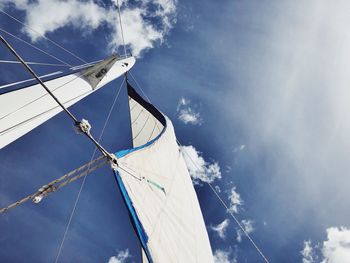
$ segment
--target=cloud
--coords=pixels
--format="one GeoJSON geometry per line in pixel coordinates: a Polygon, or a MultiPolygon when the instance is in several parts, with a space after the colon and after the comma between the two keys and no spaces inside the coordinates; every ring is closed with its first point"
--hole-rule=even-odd
{"type": "Polygon", "coordinates": [[[243,151],[246,147],[246,145],[245,144],[241,144],[240,146],[234,148],[233,152],[236,153],[240,151],[243,151]]]}
{"type": "Polygon", "coordinates": [[[214,257],[214,262],[217,263],[236,263],[237,261],[237,260],[234,256],[231,260],[230,258],[232,253],[230,252],[232,251],[227,251],[219,249],[215,250],[215,251],[213,255],[214,257]]]}
{"type": "Polygon", "coordinates": [[[318,262],[325,263],[346,263],[350,262],[350,229],[343,227],[331,227],[326,230],[327,234],[327,240],[314,246],[313,247],[311,241],[304,241],[304,246],[302,251],[301,251],[303,263],[314,263],[318,262]]]}
{"type": "Polygon", "coordinates": [[[118,252],[117,256],[113,256],[109,259],[108,263],[125,263],[128,258],[130,258],[130,254],[128,249],[124,249],[126,250],[122,250],[118,252]]]}
{"type": "Polygon", "coordinates": [[[180,149],[182,152],[190,174],[195,184],[200,184],[203,182],[211,183],[217,179],[221,179],[221,173],[219,164],[216,162],[212,163],[206,162],[202,156],[201,157],[202,153],[198,151],[194,147],[190,145],[191,146],[181,146],[180,149]]]}
{"type": "Polygon", "coordinates": [[[228,226],[230,221],[228,220],[230,219],[225,219],[224,221],[219,224],[215,226],[211,226],[210,229],[217,233],[220,238],[225,239],[226,237],[226,230],[228,226]]]}
{"type": "Polygon", "coordinates": [[[323,242],[322,253],[324,257],[323,263],[346,263],[350,262],[350,229],[343,227],[337,228],[339,227],[332,227],[327,229],[327,240],[323,242]]]}
{"type": "MultiPolygon", "coordinates": [[[[241,225],[243,226],[245,232],[248,234],[252,233],[254,231],[253,222],[254,221],[247,219],[245,219],[241,221],[241,225]]],[[[243,231],[241,229],[237,229],[237,238],[236,238],[238,242],[241,242],[244,235],[243,231]]]]}
{"type": "Polygon", "coordinates": [[[191,102],[190,100],[183,97],[179,100],[177,108],[178,118],[181,121],[186,124],[199,125],[202,123],[202,119],[200,113],[194,109],[198,105],[191,106],[191,102]]]}
{"type": "Polygon", "coordinates": [[[306,241],[304,241],[304,244],[302,252],[301,250],[302,259],[302,263],[315,263],[315,255],[314,250],[312,246],[312,244],[310,240],[306,241]]]}
{"type": "MultiPolygon", "coordinates": [[[[111,32],[108,37],[109,39],[109,48],[111,52],[116,52],[122,45],[122,40],[117,5],[117,0],[112,0],[112,6],[101,5],[102,3],[89,0],[85,1],[73,0],[68,1],[52,0],[25,1],[21,0],[11,1],[7,0],[2,0],[1,4],[7,6],[13,5],[18,9],[26,12],[25,23],[37,31],[44,35],[64,27],[69,26],[82,30],[85,34],[90,33],[102,26],[107,26],[111,32]]],[[[176,21],[176,0],[141,0],[130,4],[125,1],[120,1],[121,5],[121,13],[125,43],[131,50],[134,56],[139,56],[144,51],[148,49],[153,48],[156,43],[162,43],[165,37],[176,21]]],[[[34,42],[42,37],[26,27],[22,29],[34,42]]]]}
{"type": "Polygon", "coordinates": [[[229,210],[233,213],[238,213],[239,207],[243,205],[243,202],[240,195],[236,190],[236,188],[235,186],[231,188],[231,191],[229,197],[230,205],[229,210]]]}

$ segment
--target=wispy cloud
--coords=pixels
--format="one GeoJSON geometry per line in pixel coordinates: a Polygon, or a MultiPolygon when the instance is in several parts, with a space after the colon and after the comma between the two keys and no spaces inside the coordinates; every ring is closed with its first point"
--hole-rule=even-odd
{"type": "Polygon", "coordinates": [[[200,113],[195,109],[196,107],[196,105],[191,105],[191,101],[188,99],[183,97],[179,100],[177,108],[178,119],[182,121],[182,122],[186,124],[199,125],[202,123],[202,119],[200,113]]]}
{"type": "Polygon", "coordinates": [[[217,234],[220,238],[225,239],[226,237],[226,231],[230,221],[229,219],[225,219],[225,220],[217,225],[211,226],[210,229],[217,233],[217,234]]]}
{"type": "MultiPolygon", "coordinates": [[[[245,219],[241,221],[241,225],[243,226],[244,231],[248,234],[252,233],[254,231],[253,222],[254,221],[247,219],[245,219]]],[[[236,238],[238,242],[241,242],[244,235],[243,231],[241,229],[237,229],[237,238],[236,238]]]]}
{"type": "Polygon", "coordinates": [[[190,145],[191,146],[181,146],[180,148],[183,153],[184,158],[186,162],[189,172],[195,184],[200,184],[203,182],[211,183],[217,179],[221,179],[221,173],[219,164],[216,162],[211,163],[204,160],[202,153],[196,150],[196,148],[190,145]]]}
{"type": "Polygon", "coordinates": [[[122,250],[118,252],[117,256],[113,256],[109,259],[108,263],[125,263],[127,259],[131,257],[128,249],[124,249],[126,250],[122,250]]]}
{"type": "Polygon", "coordinates": [[[303,263],[314,263],[318,262],[325,263],[346,263],[350,262],[350,229],[343,227],[331,227],[326,230],[327,232],[327,240],[326,240],[312,247],[312,242],[309,240],[304,242],[303,250],[301,251],[303,263]]]}
{"type": "Polygon", "coordinates": [[[232,256],[232,254],[231,250],[226,251],[226,250],[217,249],[214,253],[214,262],[217,263],[237,263],[237,260],[235,256],[232,256]]]}
{"type": "Polygon", "coordinates": [[[243,205],[243,202],[240,195],[236,190],[236,188],[235,186],[231,188],[230,194],[229,196],[230,206],[229,208],[232,213],[238,213],[239,209],[239,207],[243,205]]]}
{"type": "Polygon", "coordinates": [[[303,258],[302,259],[302,263],[315,263],[315,255],[314,250],[312,246],[312,244],[310,240],[306,241],[304,241],[304,245],[302,251],[300,252],[303,258]]]}
{"type": "Polygon", "coordinates": [[[240,151],[243,151],[246,147],[246,145],[244,144],[242,144],[234,148],[233,152],[236,153],[240,151]]]}
{"type": "MultiPolygon", "coordinates": [[[[112,6],[107,6],[98,1],[98,2],[90,0],[86,1],[70,0],[71,1],[49,0],[28,1],[16,0],[12,1],[6,0],[2,0],[2,5],[6,7],[11,5],[26,12],[25,23],[39,32],[44,35],[66,26],[71,26],[75,28],[80,29],[86,34],[90,33],[102,26],[107,26],[111,31],[109,38],[109,47],[111,51],[117,50],[122,44],[116,0],[112,0],[112,6]]],[[[176,9],[176,0],[142,0],[129,4],[125,1],[120,1],[121,5],[121,12],[125,42],[131,50],[134,55],[138,56],[143,51],[152,48],[157,43],[162,43],[164,38],[175,23],[176,9]]],[[[23,30],[34,42],[42,37],[28,28],[23,28],[23,30]]]]}

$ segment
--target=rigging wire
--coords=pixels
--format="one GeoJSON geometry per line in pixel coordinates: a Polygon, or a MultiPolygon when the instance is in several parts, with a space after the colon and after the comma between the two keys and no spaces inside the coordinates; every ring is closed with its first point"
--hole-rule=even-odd
{"type": "MultiPolygon", "coordinates": [[[[246,236],[252,244],[257,251],[261,256],[266,263],[269,263],[268,259],[266,257],[261,250],[257,245],[250,235],[245,229],[238,219],[237,218],[229,208],[225,201],[222,199],[211,183],[207,182],[208,185],[213,192],[222,204],[226,209],[226,210],[234,220],[237,224],[241,230],[246,236]]],[[[200,169],[197,164],[187,152],[186,150],[184,151],[183,151],[191,161],[193,165],[195,165],[196,168],[200,170],[200,169]]],[[[180,142],[177,139],[177,143],[180,145],[178,146],[182,146],[180,142]]]]}
{"type": "MultiPolygon", "coordinates": [[[[80,196],[84,187],[86,179],[86,175],[84,177],[75,200],[67,225],[66,225],[64,234],[59,247],[57,255],[55,261],[55,263],[57,263],[61,255],[65,240],[73,218],[75,212],[80,198],[80,196]]],[[[123,85],[124,85],[125,79],[124,79],[121,84],[116,94],[105,121],[99,137],[98,142],[100,142],[103,136],[106,127],[108,123],[113,110],[120,93],[123,85]]],[[[96,153],[97,149],[96,146],[91,157],[91,161],[93,159],[96,153]]]]}
{"type": "Polygon", "coordinates": [[[91,126],[87,121],[83,119],[80,121],[67,109],[53,93],[36,74],[24,61],[21,57],[4,38],[0,35],[0,40],[10,51],[23,65],[30,73],[48,93],[56,102],[66,113],[73,121],[78,130],[88,138],[91,142],[95,144],[95,145],[102,154],[109,158],[112,162],[116,162],[116,158],[107,151],[93,136],[90,132],[91,126]]]}
{"type": "Polygon", "coordinates": [[[8,13],[2,9],[0,7],[0,12],[1,12],[17,22],[26,27],[32,31],[39,35],[43,38],[50,42],[61,49],[73,56],[77,59],[81,61],[81,62],[88,63],[83,59],[72,52],[68,50],[56,42],[47,37],[25,23],[21,21],[15,17],[8,13]]]}
{"type": "MultiPolygon", "coordinates": [[[[63,64],[59,64],[45,63],[40,62],[24,61],[29,65],[33,65],[50,66],[57,66],[70,67],[70,65],[63,64]]],[[[22,63],[18,61],[8,60],[0,60],[0,63],[15,64],[20,64],[22,63]]]]}
{"type": "MultiPolygon", "coordinates": [[[[241,230],[249,240],[256,250],[260,255],[266,263],[270,263],[269,262],[267,258],[262,251],[255,242],[250,235],[245,229],[238,219],[237,218],[232,212],[229,208],[225,201],[223,200],[213,186],[209,183],[207,183],[210,188],[221,203],[225,208],[226,210],[234,220],[237,224],[241,230]]],[[[151,102],[138,83],[131,73],[130,71],[129,73],[139,88],[145,96],[149,102],[151,102]]],[[[198,165],[194,161],[190,155],[185,151],[183,151],[189,158],[190,160],[197,169],[199,169],[198,165]]],[[[178,146],[182,146],[180,142],[177,140],[178,146]]]]}
{"type": "Polygon", "coordinates": [[[151,102],[149,98],[145,92],[143,90],[137,81],[134,77],[131,72],[131,71],[130,69],[129,73],[132,78],[136,84],[139,89],[140,89],[142,93],[145,97],[150,104],[151,102]]]}
{"type": "MultiPolygon", "coordinates": [[[[47,52],[36,46],[21,38],[15,35],[0,27],[0,31],[1,31],[5,33],[22,42],[39,51],[43,53],[60,62],[66,65],[71,67],[73,65],[70,65],[70,64],[47,52]]],[[[1,12],[1,8],[0,10],[1,12]]]]}
{"type": "Polygon", "coordinates": [[[117,0],[117,4],[118,12],[119,19],[121,31],[122,40],[124,49],[124,54],[126,58],[127,55],[125,43],[123,28],[122,24],[121,13],[120,7],[119,0],[117,0]]]}

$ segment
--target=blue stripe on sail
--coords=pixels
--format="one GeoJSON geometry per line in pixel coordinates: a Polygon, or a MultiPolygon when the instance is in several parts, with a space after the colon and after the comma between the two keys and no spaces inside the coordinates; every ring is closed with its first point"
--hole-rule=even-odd
{"type": "Polygon", "coordinates": [[[159,135],[150,141],[143,145],[133,148],[119,151],[115,153],[116,157],[119,158],[126,156],[128,154],[141,149],[146,147],[152,144],[161,137],[161,136],[165,131],[167,127],[167,123],[166,123],[163,129],[159,135]]]}
{"type": "Polygon", "coordinates": [[[153,263],[153,261],[147,245],[148,237],[148,236],[143,227],[138,217],[134,208],[131,200],[128,194],[124,184],[118,172],[119,171],[114,171],[115,176],[117,180],[118,184],[124,200],[129,212],[130,217],[132,218],[132,222],[135,230],[136,231],[142,246],[146,254],[149,263],[153,263]]]}

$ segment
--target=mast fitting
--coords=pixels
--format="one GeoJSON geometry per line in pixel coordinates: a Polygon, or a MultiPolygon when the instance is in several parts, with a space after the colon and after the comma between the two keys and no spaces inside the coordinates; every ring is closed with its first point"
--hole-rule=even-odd
{"type": "Polygon", "coordinates": [[[90,123],[85,119],[83,119],[80,121],[75,122],[74,127],[75,125],[76,132],[79,134],[83,133],[86,134],[90,134],[90,131],[92,127],[90,123]]]}
{"type": "Polygon", "coordinates": [[[37,204],[38,203],[45,197],[50,193],[56,191],[56,186],[52,185],[45,185],[38,190],[38,194],[33,197],[32,200],[33,202],[37,204]]]}
{"type": "Polygon", "coordinates": [[[114,154],[110,154],[110,164],[112,169],[115,170],[117,169],[119,165],[118,166],[118,161],[116,156],[114,154]]]}

